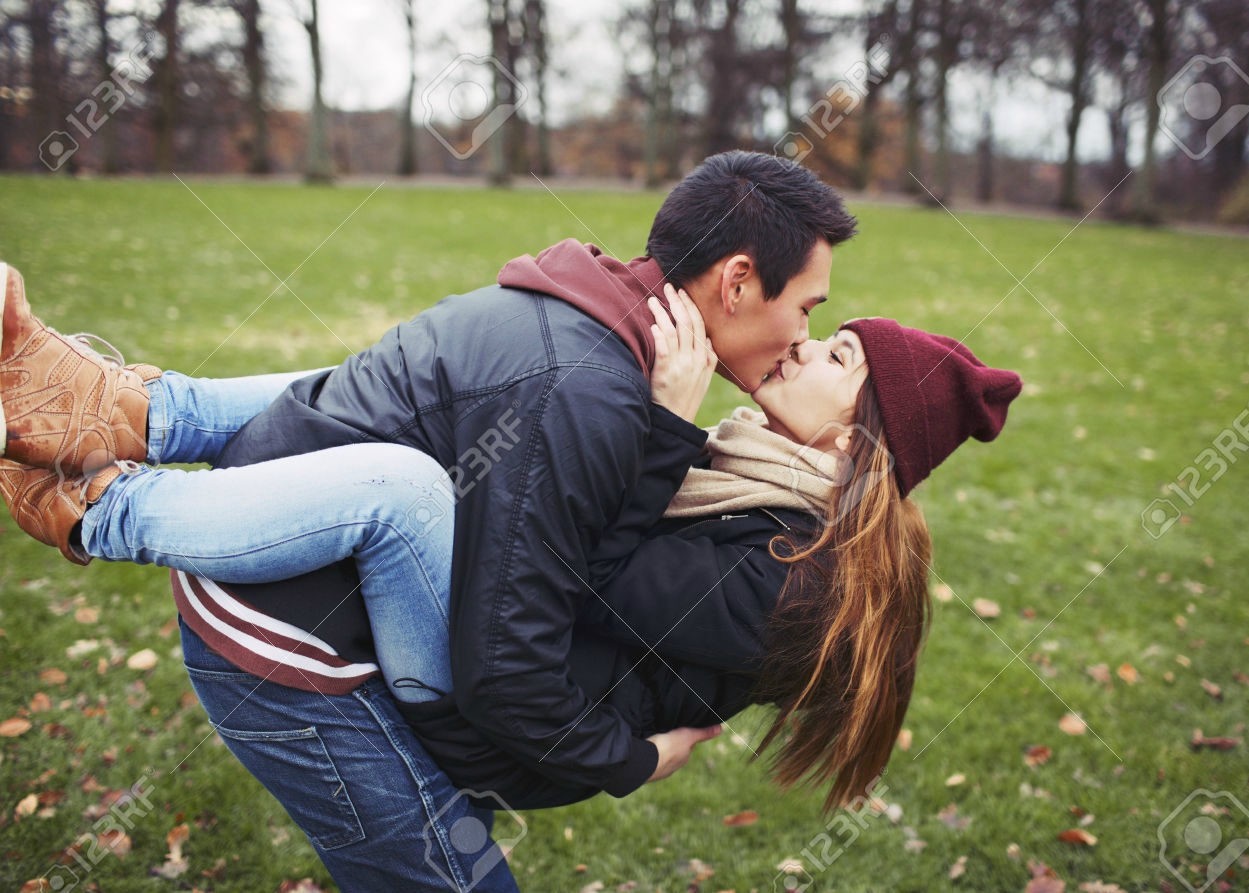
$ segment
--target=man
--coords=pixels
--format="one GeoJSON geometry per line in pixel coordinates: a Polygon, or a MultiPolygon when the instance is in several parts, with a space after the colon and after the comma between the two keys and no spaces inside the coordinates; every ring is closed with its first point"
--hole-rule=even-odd
{"type": "MultiPolygon", "coordinates": [[[[805,169],[774,156],[733,152],[709,158],[670,193],[654,220],[645,257],[622,263],[572,239],[505,265],[495,286],[446,299],[333,370],[300,380],[234,436],[217,465],[239,465],[366,441],[403,443],[431,455],[451,473],[456,499],[450,610],[453,704],[459,718],[527,769],[563,786],[605,790],[618,797],[676,770],[706,733],[688,728],[642,740],[609,704],[592,702],[576,684],[568,664],[572,629],[585,595],[588,554],[625,505],[641,471],[647,444],[661,424],[652,412],[648,375],[654,356],[647,296],[662,298],[664,281],[687,290],[700,312],[725,378],[750,393],[807,338],[807,315],[827,297],[832,248],[852,235],[855,227],[837,195],[805,169]]],[[[427,888],[430,877],[412,865],[416,840],[441,853],[425,860],[459,888],[513,889],[504,865],[483,855],[485,818],[462,799],[398,720],[394,705],[367,685],[336,702],[243,683],[237,695],[217,701],[211,689],[231,674],[204,644],[225,653],[231,618],[212,617],[198,624],[183,610],[191,628],[186,663],[206,708],[231,749],[295,816],[344,890],[427,888]],[[407,816],[415,808],[429,823],[414,830],[407,816]],[[329,740],[336,714],[344,719],[343,735],[329,740]]],[[[246,592],[250,604],[281,620],[288,601],[266,601],[264,586],[246,592]]],[[[250,605],[237,612],[252,624],[250,605]]]]}

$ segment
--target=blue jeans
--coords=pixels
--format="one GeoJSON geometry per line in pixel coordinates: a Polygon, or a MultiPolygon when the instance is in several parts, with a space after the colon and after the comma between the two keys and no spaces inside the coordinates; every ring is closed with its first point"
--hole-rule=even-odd
{"type": "MultiPolygon", "coordinates": [[[[382,672],[396,698],[411,702],[428,700],[451,691],[448,614],[454,515],[452,487],[439,462],[416,450],[392,444],[356,444],[238,468],[189,471],[146,466],[118,478],[85,514],[80,537],[91,557],[169,567],[229,583],[263,583],[286,579],[349,557],[355,559],[382,672]]],[[[213,462],[232,433],[269,404],[296,375],[219,380],[193,379],[171,371],[150,384],[149,462],[213,462]]]]}
{"type": "MultiPolygon", "coordinates": [[[[197,694],[212,723],[231,752],[278,799],[307,836],[343,893],[378,893],[382,891],[479,891],[483,893],[514,893],[518,890],[499,848],[489,837],[495,815],[455,789],[418,743],[383,686],[370,680],[347,695],[325,696],[279,685],[241,671],[212,651],[185,623],[182,627],[184,661],[197,694]]],[[[503,845],[513,845],[525,835],[524,822],[512,811],[500,811],[495,835],[503,845]]]]}

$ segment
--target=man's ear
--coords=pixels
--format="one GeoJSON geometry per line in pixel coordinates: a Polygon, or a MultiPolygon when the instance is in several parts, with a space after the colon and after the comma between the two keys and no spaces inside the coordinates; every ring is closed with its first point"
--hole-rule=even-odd
{"type": "Polygon", "coordinates": [[[740,305],[745,295],[745,288],[755,274],[754,262],[748,255],[738,254],[728,258],[723,265],[720,280],[720,296],[723,309],[726,314],[732,315],[740,305]]]}

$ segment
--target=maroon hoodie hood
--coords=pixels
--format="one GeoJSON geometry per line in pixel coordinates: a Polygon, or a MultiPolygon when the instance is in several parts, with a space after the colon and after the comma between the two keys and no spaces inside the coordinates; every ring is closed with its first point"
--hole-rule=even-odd
{"type": "Polygon", "coordinates": [[[654,361],[654,344],[651,329],[654,319],[646,301],[653,294],[667,307],[668,302],[663,293],[664,278],[658,262],[648,257],[637,258],[626,263],[606,255],[595,245],[582,243],[570,237],[542,251],[536,256],[526,255],[512,260],[503,267],[498,276],[498,285],[540,292],[566,301],[612,330],[627,346],[648,378],[654,361]]]}

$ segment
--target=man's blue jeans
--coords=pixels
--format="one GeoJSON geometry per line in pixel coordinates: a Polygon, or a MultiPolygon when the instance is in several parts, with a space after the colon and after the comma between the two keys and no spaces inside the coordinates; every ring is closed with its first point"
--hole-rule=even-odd
{"type": "MultiPolygon", "coordinates": [[[[371,443],[346,446],[238,468],[189,471],[145,466],[116,480],[83,517],[81,540],[89,555],[100,559],[162,565],[228,583],[262,583],[286,579],[349,557],[355,559],[382,672],[397,699],[421,701],[451,691],[448,615],[454,516],[453,491],[446,473],[434,458],[400,445],[371,443]]],[[[296,375],[217,380],[194,379],[170,371],[150,384],[149,462],[212,463],[231,435],[275,398],[296,375]]]]}
{"type": "MultiPolygon", "coordinates": [[[[305,833],[343,893],[458,890],[485,893],[515,893],[517,887],[498,846],[489,834],[496,815],[457,791],[416,740],[382,683],[368,681],[347,695],[328,696],[285,687],[243,672],[209,649],[194,632],[182,624],[184,661],[200,702],[228,748],[279,801],[305,833]]],[[[497,803],[496,839],[505,846],[515,845],[526,833],[517,815],[497,803]]]]}

